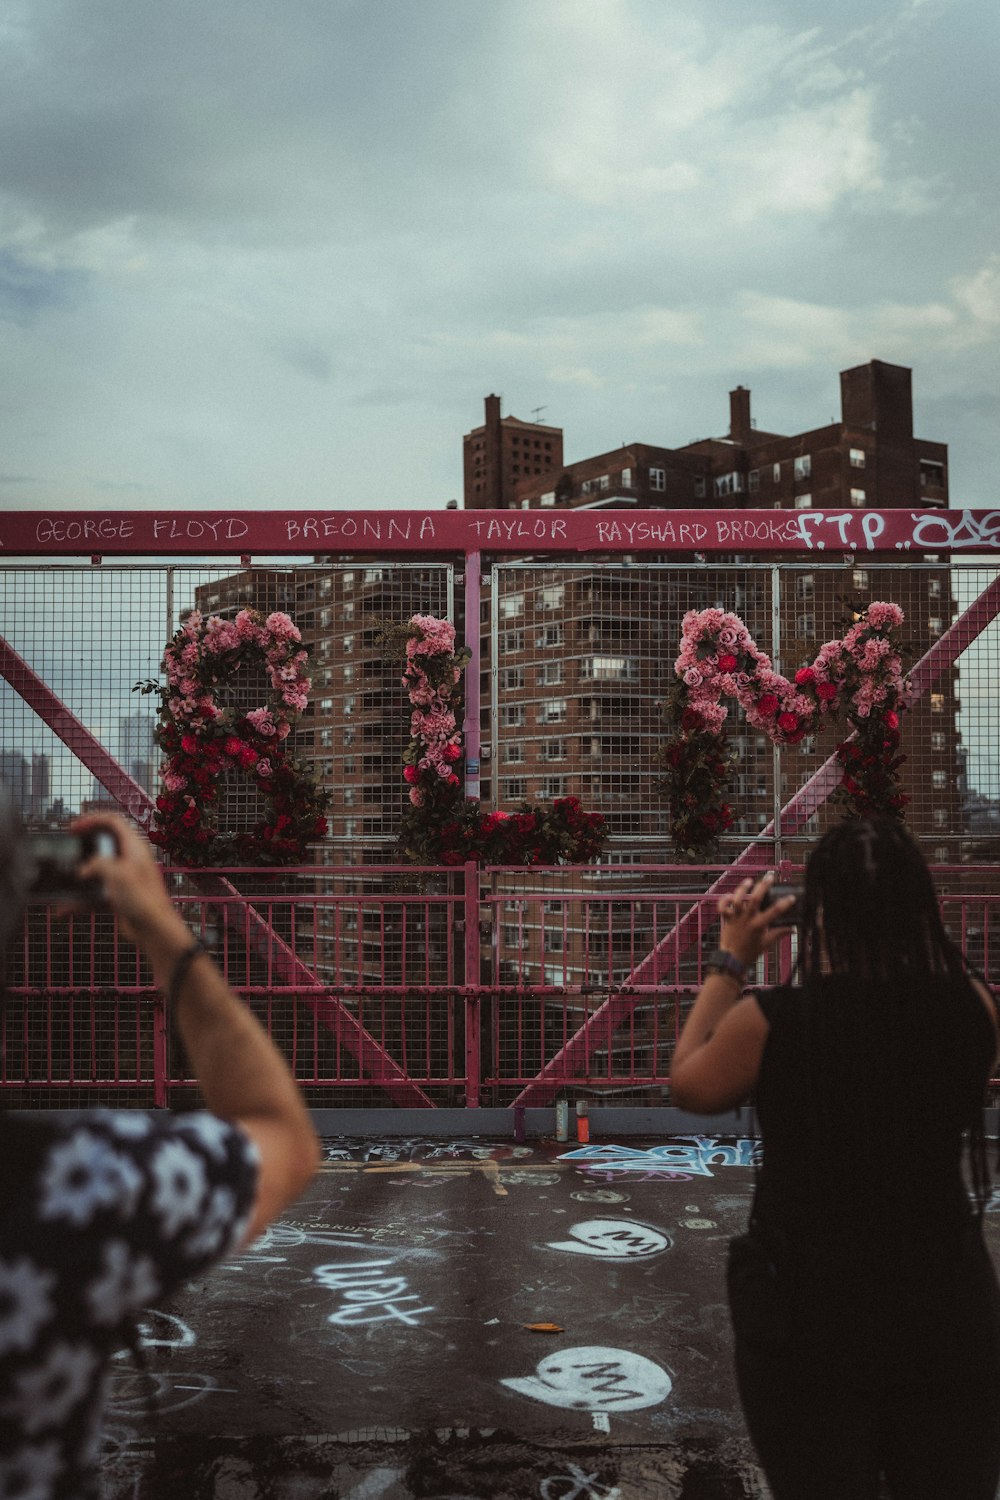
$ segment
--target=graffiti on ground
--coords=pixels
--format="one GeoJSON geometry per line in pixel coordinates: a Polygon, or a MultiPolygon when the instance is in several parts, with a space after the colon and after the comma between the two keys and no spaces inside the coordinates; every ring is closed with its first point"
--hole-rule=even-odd
{"type": "Polygon", "coordinates": [[[599,1218],[576,1223],[568,1231],[570,1239],[548,1243],[547,1248],[576,1254],[581,1254],[607,1260],[646,1260],[670,1248],[671,1238],[659,1230],[637,1221],[609,1218],[599,1218]]]}
{"type": "Polygon", "coordinates": [[[552,1353],[539,1362],[534,1376],[504,1378],[501,1383],[517,1393],[559,1408],[588,1411],[594,1415],[596,1428],[607,1431],[607,1414],[640,1409],[661,1403],[672,1390],[671,1376],[652,1360],[629,1351],[599,1346],[582,1346],[552,1353]]]}

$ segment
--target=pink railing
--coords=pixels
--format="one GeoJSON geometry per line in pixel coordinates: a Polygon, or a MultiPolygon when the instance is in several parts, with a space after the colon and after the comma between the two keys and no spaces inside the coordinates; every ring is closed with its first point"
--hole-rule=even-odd
{"type": "MultiPolygon", "coordinates": [[[[700,982],[703,953],[712,945],[719,871],[644,865],[481,871],[471,865],[416,880],[410,869],[365,868],[283,872],[299,889],[268,894],[259,872],[230,872],[207,892],[203,872],[174,873],[178,902],[192,928],[211,938],[226,974],[281,1047],[313,1104],[399,1100],[401,1078],[424,1106],[513,1102],[568,1092],[639,1102],[666,1097],[672,1052],[684,1012],[700,982]],[[357,885],[349,894],[320,894],[313,888],[319,879],[357,885]],[[687,945],[663,941],[687,923],[687,945]],[[365,890],[364,886],[403,884],[408,889],[365,890]]],[[[10,959],[8,992],[0,1021],[3,1045],[1,1083],[9,1098],[36,1099],[40,1091],[164,1104],[193,1084],[148,971],[106,913],[59,921],[47,907],[33,907],[10,959]]],[[[1000,980],[1000,878],[995,867],[954,866],[935,870],[948,927],[986,977],[1000,980]]],[[[758,982],[770,985],[787,966],[788,952],[762,965],[758,982]]]]}

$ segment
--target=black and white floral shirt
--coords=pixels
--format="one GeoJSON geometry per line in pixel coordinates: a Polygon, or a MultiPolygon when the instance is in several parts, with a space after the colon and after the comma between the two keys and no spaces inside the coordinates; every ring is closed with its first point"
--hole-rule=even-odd
{"type": "Polygon", "coordinates": [[[246,1229],[257,1188],[257,1148],[241,1130],[205,1113],[161,1117],[136,1111],[94,1111],[65,1123],[6,1115],[0,1121],[0,1500],[88,1500],[97,1494],[96,1466],[110,1361],[127,1340],[140,1312],[235,1248],[246,1229]]]}

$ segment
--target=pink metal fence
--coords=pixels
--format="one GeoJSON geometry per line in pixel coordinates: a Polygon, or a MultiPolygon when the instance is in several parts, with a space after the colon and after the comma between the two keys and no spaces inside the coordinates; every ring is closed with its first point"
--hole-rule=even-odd
{"type": "MultiPolygon", "coordinates": [[[[204,872],[176,873],[177,900],[192,928],[209,939],[226,974],[280,1046],[313,1104],[359,1101],[373,1104],[386,1094],[425,1105],[540,1102],[566,1091],[612,1101],[662,1102],[669,1097],[670,1058],[685,1009],[699,986],[705,941],[711,942],[713,871],[695,886],[689,866],[617,866],[609,889],[606,872],[589,865],[552,871],[487,870],[468,865],[424,890],[410,867],[378,870],[378,882],[406,882],[409,888],[375,891],[371,867],[335,872],[347,883],[370,887],[345,896],[253,892],[261,871],[229,872],[206,892],[204,872]],[[309,967],[318,931],[346,935],[335,973],[320,976],[309,967]],[[503,972],[493,938],[505,924],[521,933],[524,964],[503,972]],[[538,954],[556,958],[556,971],[537,976],[538,954]],[[687,947],[662,941],[687,925],[687,947]],[[251,894],[234,893],[239,880],[251,894]]],[[[165,1104],[191,1090],[183,1055],[147,970],[106,913],[60,920],[47,907],[32,907],[14,951],[0,1028],[3,1044],[2,1085],[12,1098],[114,1099],[165,1104]]],[[[957,866],[936,870],[946,924],[982,973],[1000,983],[1000,881],[995,867],[957,866]]],[[[787,951],[761,963],[757,983],[774,984],[793,956],[787,951]]],[[[303,884],[331,878],[329,866],[300,872],[303,884]]],[[[786,865],[781,876],[794,879],[800,870],[786,865]]]]}
{"type": "MultiPolygon", "coordinates": [[[[282,872],[280,885],[254,871],[170,872],[191,927],[212,937],[224,969],[289,1057],[312,1102],[343,1100],[418,1105],[494,1102],[543,1104],[569,1088],[612,1097],[663,1098],[682,1010],[700,983],[700,957],[718,894],[770,863],[828,799],[839,778],[832,756],[786,799],[776,818],[719,869],[637,864],[532,871],[329,866],[282,872]]],[[[479,590],[485,558],[633,554],[761,555],[829,561],[829,551],[884,568],[927,552],[996,554],[1000,533],[994,512],[700,512],[617,515],[582,512],[523,516],[394,512],[161,517],[145,513],[51,517],[29,512],[0,517],[0,543],[7,556],[206,556],[290,555],[322,547],[375,556],[453,555],[463,572],[466,640],[478,661],[483,621],[479,590]]],[[[13,962],[2,1018],[2,1086],[13,1095],[122,1096],[163,1104],[190,1088],[185,1063],[150,978],[104,914],[57,925],[45,909],[31,909],[13,962]]],[[[151,798],[36,667],[0,635],[0,676],[115,802],[141,824],[149,822],[151,798]]],[[[999,896],[996,865],[965,864],[938,870],[946,919],[978,967],[1000,980],[992,911],[999,896]]],[[[919,659],[911,675],[911,703],[918,705],[1000,613],[1000,579],[991,577],[919,659]]],[[[479,794],[480,678],[470,672],[466,709],[466,794],[479,794]]],[[[758,977],[766,985],[792,955],[787,951],[758,977]]]]}

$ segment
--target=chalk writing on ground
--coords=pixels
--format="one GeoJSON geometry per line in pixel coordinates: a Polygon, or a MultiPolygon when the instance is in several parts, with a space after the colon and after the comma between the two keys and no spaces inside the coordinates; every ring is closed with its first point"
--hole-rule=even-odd
{"type": "Polygon", "coordinates": [[[540,1500],[617,1500],[621,1493],[618,1486],[606,1486],[598,1482],[597,1472],[587,1474],[574,1464],[568,1463],[568,1473],[555,1475],[543,1480],[539,1488],[540,1500]]]}

